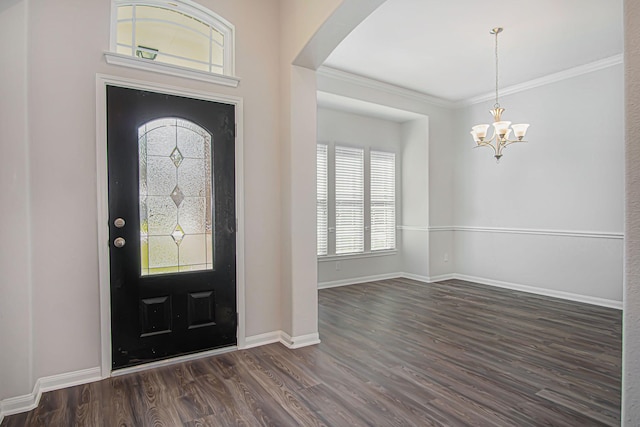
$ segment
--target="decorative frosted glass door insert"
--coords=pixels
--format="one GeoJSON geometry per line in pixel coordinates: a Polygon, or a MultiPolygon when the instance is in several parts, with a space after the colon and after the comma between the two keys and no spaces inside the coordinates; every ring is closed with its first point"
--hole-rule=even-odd
{"type": "Polygon", "coordinates": [[[138,128],[139,166],[141,276],[190,271],[213,270],[212,224],[213,220],[212,195],[212,164],[211,151],[212,135],[201,127],[189,121],[178,118],[162,118],[145,123],[138,128]]]}

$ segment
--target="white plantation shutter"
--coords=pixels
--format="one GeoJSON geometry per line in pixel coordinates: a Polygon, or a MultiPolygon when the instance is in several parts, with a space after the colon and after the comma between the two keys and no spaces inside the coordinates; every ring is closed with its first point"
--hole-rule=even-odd
{"type": "Polygon", "coordinates": [[[336,254],[342,254],[364,252],[364,149],[335,146],[335,188],[336,210],[336,254]]]}
{"type": "Polygon", "coordinates": [[[324,144],[317,144],[317,255],[327,255],[328,251],[328,240],[327,236],[328,226],[328,146],[324,144]]]}
{"type": "Polygon", "coordinates": [[[396,224],[395,191],[395,153],[372,151],[370,152],[371,186],[371,251],[378,250],[395,249],[396,245],[396,224]]]}

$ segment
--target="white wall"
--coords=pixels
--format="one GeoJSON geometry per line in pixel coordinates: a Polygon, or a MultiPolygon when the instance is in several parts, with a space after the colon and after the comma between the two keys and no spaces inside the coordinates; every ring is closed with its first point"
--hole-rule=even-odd
{"type": "MultiPolygon", "coordinates": [[[[317,121],[317,138],[318,142],[340,145],[367,147],[384,151],[391,151],[396,153],[397,168],[396,173],[397,217],[400,218],[402,214],[401,203],[403,196],[400,176],[402,155],[402,147],[401,125],[396,122],[324,108],[318,108],[317,121]]],[[[341,282],[368,276],[374,276],[397,273],[400,269],[402,263],[401,252],[395,254],[363,258],[342,257],[339,261],[333,258],[327,260],[320,257],[318,261],[318,282],[320,286],[333,282],[341,282]]],[[[329,233],[330,248],[331,242],[335,242],[335,233],[329,233]]],[[[335,203],[329,202],[329,213],[335,209],[335,203]]],[[[397,245],[400,249],[400,240],[397,245]]]]}
{"type": "MultiPolygon", "coordinates": [[[[282,234],[281,322],[283,332],[294,338],[289,343],[296,347],[301,342],[313,343],[318,341],[317,324],[317,265],[315,261],[315,168],[316,84],[314,71],[293,64],[301,51],[308,54],[307,58],[319,57],[321,62],[332,49],[331,43],[306,43],[313,37],[341,20],[342,13],[336,13],[336,9],[355,2],[351,0],[329,0],[321,2],[302,2],[295,0],[280,0],[280,86],[281,96],[279,105],[281,138],[281,184],[282,206],[281,224],[282,234]]],[[[350,26],[345,23],[340,31],[350,31],[350,26]]]]}
{"type": "Polygon", "coordinates": [[[403,123],[401,127],[402,137],[402,184],[403,192],[401,222],[402,265],[400,271],[409,274],[425,277],[429,276],[429,169],[429,147],[428,143],[429,127],[428,117],[421,119],[411,120],[403,123]]]}
{"type": "Polygon", "coordinates": [[[29,193],[29,183],[27,113],[26,93],[27,89],[27,2],[23,0],[9,0],[0,4],[0,150],[5,160],[0,170],[0,192],[4,198],[0,208],[0,235],[4,238],[0,250],[0,349],[0,400],[30,391],[33,385],[31,381],[31,308],[29,193]]]}
{"type": "MultiPolygon", "coordinates": [[[[381,119],[320,108],[318,114],[318,141],[323,142],[333,141],[357,144],[361,141],[371,141],[384,150],[384,140],[389,140],[393,133],[399,143],[389,147],[398,151],[399,170],[397,179],[399,196],[397,245],[399,252],[392,256],[340,260],[338,269],[337,259],[319,260],[319,286],[356,282],[378,276],[393,276],[401,273],[418,279],[429,280],[451,274],[454,270],[453,233],[449,230],[430,230],[431,218],[436,218],[436,227],[451,223],[451,194],[452,176],[451,157],[452,145],[444,142],[444,138],[433,144],[429,144],[430,126],[429,117],[408,120],[399,124],[381,119]]],[[[439,116],[446,119],[436,125],[442,133],[450,123],[453,113],[450,109],[439,116]]],[[[325,79],[322,87],[332,87],[325,79]]]]}
{"type": "Polygon", "coordinates": [[[425,117],[402,123],[400,136],[403,140],[403,153],[402,157],[403,171],[402,181],[403,193],[408,193],[402,205],[402,222],[399,242],[404,260],[400,266],[404,272],[423,278],[451,274],[453,266],[453,232],[449,230],[439,231],[429,231],[429,227],[446,227],[451,225],[453,208],[453,147],[451,140],[453,121],[452,106],[448,103],[399,88],[366,79],[355,78],[345,73],[324,70],[318,73],[318,87],[321,91],[418,114],[425,117]],[[443,262],[443,253],[449,254],[449,262],[443,262]]]}
{"type": "Polygon", "coordinates": [[[30,82],[31,191],[33,199],[34,331],[35,358],[34,369],[35,378],[97,366],[99,361],[96,217],[95,130],[95,73],[100,72],[244,97],[246,268],[246,333],[252,335],[280,329],[280,194],[278,120],[278,28],[277,1],[228,3],[212,0],[201,2],[236,25],[236,72],[243,79],[238,89],[222,88],[198,82],[106,65],[101,53],[109,47],[109,3],[67,0],[62,2],[33,1],[30,10],[30,37],[29,58],[32,75],[30,82]],[[51,46],[60,46],[65,48],[57,51],[51,46]]]}
{"type": "Polygon", "coordinates": [[[640,2],[633,0],[625,0],[625,42],[626,148],[626,168],[625,277],[623,332],[623,376],[622,425],[626,427],[637,426],[640,419],[640,351],[640,35],[640,2]]]}
{"type": "MultiPolygon", "coordinates": [[[[314,164],[315,114],[304,111],[304,120],[292,124],[291,101],[297,99],[306,106],[314,105],[315,83],[304,69],[293,83],[291,61],[325,19],[339,25],[346,21],[330,14],[339,5],[362,3],[356,0],[300,2],[296,0],[238,1],[202,0],[203,4],[236,24],[237,73],[243,80],[236,90],[104,64],[102,53],[109,45],[109,3],[74,0],[7,0],[0,5],[0,26],[2,54],[1,82],[0,119],[19,125],[0,129],[0,142],[17,160],[2,169],[0,188],[14,196],[12,204],[4,203],[2,213],[18,226],[1,230],[17,241],[10,253],[1,252],[3,281],[0,288],[0,336],[3,348],[0,369],[0,399],[29,392],[36,378],[99,366],[99,347],[95,148],[95,76],[97,72],[244,97],[245,119],[246,300],[248,336],[279,329],[295,334],[294,324],[300,316],[302,333],[313,331],[317,320],[307,309],[315,307],[315,274],[304,273],[307,263],[315,264],[315,256],[309,256],[315,246],[314,228],[309,227],[294,237],[292,217],[300,218],[302,225],[310,205],[296,202],[301,193],[313,194],[315,174],[300,170],[314,164]],[[297,267],[294,255],[300,246],[306,262],[297,267]],[[301,151],[297,151],[300,135],[290,130],[304,128],[301,151]],[[32,237],[26,241],[18,241],[24,233],[32,237]],[[21,51],[15,47],[26,43],[28,48],[21,51]],[[31,364],[31,346],[35,355],[31,364]]],[[[450,136],[455,127],[449,108],[428,103],[419,97],[405,96],[319,77],[320,89],[429,116],[429,226],[450,226],[453,219],[453,172],[461,154],[454,151],[450,136]]],[[[625,400],[638,388],[639,370],[630,356],[638,341],[636,304],[632,298],[637,293],[637,236],[627,231],[627,294],[629,298],[625,330],[625,400]]],[[[532,122],[531,141],[540,128],[538,114],[550,105],[538,105],[536,101],[516,103],[505,97],[506,115],[516,120],[515,113],[532,122]]],[[[432,232],[430,253],[437,254],[452,247],[453,231],[432,232]]],[[[621,224],[615,214],[600,223],[590,211],[580,212],[572,226],[621,224]]],[[[628,229],[637,223],[637,191],[628,186],[628,229]]],[[[628,140],[630,178],[637,175],[637,138],[628,140]]],[[[556,143],[568,172],[575,172],[570,155],[585,156],[577,150],[563,151],[563,145],[556,143]]],[[[501,166],[532,149],[534,144],[509,148],[501,166]]],[[[599,160],[591,173],[602,173],[600,167],[620,155],[606,150],[596,156],[599,160]]],[[[627,8],[634,8],[632,26],[626,30],[629,37],[638,25],[638,8],[627,1],[627,8]]],[[[547,149],[532,167],[551,158],[554,175],[560,170],[547,149]]],[[[609,193],[596,183],[595,193],[612,199],[615,207],[616,189],[609,193]]],[[[600,116],[616,121],[621,116],[599,107],[600,116]]],[[[487,122],[486,112],[467,115],[465,125],[477,118],[487,122]]],[[[633,419],[634,400],[624,402],[628,420],[633,419]]],[[[593,126],[615,133],[622,125],[617,126],[593,126]]],[[[566,110],[553,110],[555,116],[565,120],[566,110]]],[[[372,11],[380,1],[358,6],[372,11]]],[[[486,168],[466,159],[464,167],[486,168]]],[[[531,185],[520,177],[518,189],[531,185]]],[[[485,173],[484,180],[504,183],[485,173]]],[[[576,141],[574,134],[557,141],[576,141]]],[[[584,94],[572,93],[579,98],[592,91],[589,85],[584,94]]],[[[586,103],[577,103],[572,108],[587,108],[586,103]]],[[[609,132],[604,140],[616,142],[609,132]]],[[[593,105],[603,105],[599,97],[593,105]]]]}
{"type": "MultiPolygon", "coordinates": [[[[31,390],[36,379],[59,374],[68,379],[85,368],[98,368],[100,355],[97,251],[95,144],[95,73],[100,73],[244,98],[244,158],[246,335],[258,337],[265,333],[307,337],[307,341],[288,340],[292,346],[310,344],[317,335],[317,304],[313,190],[315,186],[315,73],[292,65],[294,61],[323,61],[338,41],[383,1],[333,0],[302,2],[295,0],[234,1],[200,0],[201,4],[231,21],[236,27],[236,73],[243,80],[236,89],[105,64],[102,53],[109,48],[110,2],[23,0],[7,0],[0,7],[3,41],[3,70],[3,96],[0,100],[4,118],[19,126],[9,131],[2,129],[3,149],[8,134],[15,142],[10,148],[16,170],[4,168],[2,190],[19,193],[7,216],[17,220],[4,236],[15,237],[18,227],[31,238],[14,245],[11,253],[2,252],[3,275],[15,282],[9,287],[2,284],[2,337],[11,347],[12,352],[2,351],[0,398],[19,396],[31,390]],[[11,183],[4,180],[4,173],[13,174],[11,183]],[[5,310],[5,301],[14,305],[5,310]]],[[[32,395],[0,402],[0,417],[9,404],[14,411],[34,400],[32,395]]],[[[48,386],[58,387],[66,381],[55,379],[48,386]]]]}
{"type": "Polygon", "coordinates": [[[623,91],[621,64],[501,98],[506,119],[518,122],[528,120],[532,125],[527,138],[532,142],[508,147],[500,164],[496,165],[490,149],[474,149],[468,130],[474,124],[492,121],[485,102],[457,109],[452,106],[438,107],[427,101],[418,106],[414,103],[421,95],[411,96],[380,84],[329,70],[319,74],[318,85],[322,91],[428,115],[428,153],[414,151],[412,136],[420,121],[405,122],[402,130],[409,161],[424,158],[429,168],[403,165],[403,189],[415,193],[415,187],[427,185],[426,199],[407,197],[415,206],[403,209],[402,234],[403,271],[419,277],[433,279],[448,277],[452,274],[490,284],[539,291],[554,295],[617,306],[622,302],[623,200],[623,91]]]}
{"type": "MultiPolygon", "coordinates": [[[[0,5],[0,26],[3,35],[2,76],[1,120],[13,123],[13,127],[2,126],[2,148],[13,160],[2,171],[2,190],[14,200],[3,204],[3,224],[11,223],[2,234],[13,242],[10,252],[2,251],[1,339],[0,400],[31,392],[36,379],[100,366],[96,184],[95,158],[96,112],[95,86],[96,72],[181,87],[244,97],[244,146],[246,294],[246,335],[251,336],[283,329],[282,302],[285,296],[282,287],[283,210],[281,132],[281,46],[287,24],[298,29],[285,37],[292,50],[287,64],[340,1],[314,2],[309,5],[275,0],[249,1],[203,0],[199,2],[228,19],[236,26],[236,73],[242,80],[237,89],[105,64],[102,53],[109,48],[110,2],[15,0],[0,5]],[[282,17],[293,18],[280,26],[282,17]],[[32,304],[29,300],[31,282],[33,290],[32,304]],[[24,129],[27,118],[29,133],[24,129]]],[[[315,305],[315,300],[302,292],[299,296],[315,305]]],[[[305,320],[309,313],[292,313],[305,320]]],[[[310,288],[315,296],[315,274],[310,288]]],[[[310,264],[315,265],[315,256],[310,256],[310,264]]]]}
{"type": "MultiPolygon", "coordinates": [[[[453,167],[452,158],[452,145],[444,139],[430,142],[431,126],[442,127],[442,132],[446,132],[446,127],[451,122],[445,121],[434,125],[430,117],[406,122],[402,124],[403,138],[403,175],[402,179],[404,192],[402,229],[403,267],[401,271],[410,277],[426,281],[434,281],[447,276],[454,272],[455,255],[453,248],[452,232],[443,225],[451,223],[452,201],[451,192],[453,167]]],[[[449,120],[453,113],[449,111],[449,120]]]]}
{"type": "Polygon", "coordinates": [[[486,112],[492,102],[486,102],[463,108],[457,112],[455,148],[456,163],[453,226],[471,229],[455,231],[456,272],[467,276],[622,302],[622,274],[624,181],[623,176],[623,86],[622,65],[607,68],[501,98],[501,105],[507,110],[502,117],[515,123],[526,122],[531,123],[527,137],[529,144],[516,144],[506,148],[500,164],[496,164],[492,150],[485,148],[471,149],[474,145],[468,132],[473,124],[491,122],[491,116],[486,112]],[[516,232],[496,233],[498,228],[564,232],[562,235],[524,234],[516,232]]]}

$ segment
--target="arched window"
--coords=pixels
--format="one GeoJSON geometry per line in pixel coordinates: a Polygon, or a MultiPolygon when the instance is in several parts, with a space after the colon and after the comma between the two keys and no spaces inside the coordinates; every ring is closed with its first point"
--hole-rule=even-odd
{"type": "Polygon", "coordinates": [[[234,28],[232,24],[209,10],[189,0],[114,0],[113,4],[111,34],[111,51],[105,54],[108,63],[146,69],[164,73],[211,81],[236,87],[238,81],[234,76],[234,28]]]}

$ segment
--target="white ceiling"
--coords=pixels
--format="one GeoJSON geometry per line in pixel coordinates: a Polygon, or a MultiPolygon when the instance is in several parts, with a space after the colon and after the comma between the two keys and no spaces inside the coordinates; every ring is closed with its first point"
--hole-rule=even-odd
{"type": "Polygon", "coordinates": [[[325,61],[324,65],[452,101],[458,101],[489,93],[495,90],[494,37],[488,33],[492,27],[503,26],[505,31],[499,35],[500,87],[510,86],[620,54],[623,50],[623,23],[622,0],[387,0],[350,34],[344,40],[325,61]]]}

